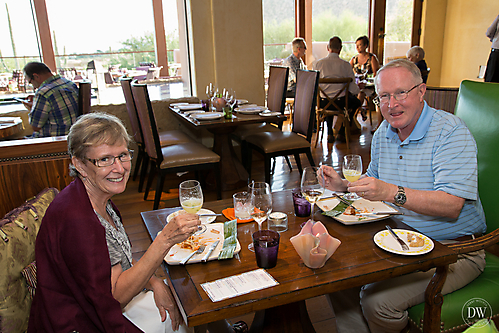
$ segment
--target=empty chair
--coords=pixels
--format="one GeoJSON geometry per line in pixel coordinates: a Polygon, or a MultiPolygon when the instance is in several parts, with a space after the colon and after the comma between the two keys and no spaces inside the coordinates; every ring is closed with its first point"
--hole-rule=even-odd
{"type": "MultiPolygon", "coordinates": [[[[133,136],[138,148],[136,164],[132,179],[135,180],[139,170],[142,167],[138,189],[140,193],[143,188],[145,177],[147,173],[148,157],[145,151],[143,134],[137,112],[137,107],[131,91],[131,78],[125,78],[121,80],[121,84],[125,98],[127,110],[131,124],[133,136]]],[[[194,141],[187,135],[181,131],[177,130],[159,132],[160,147],[163,147],[180,143],[192,142],[194,141]]],[[[147,107],[145,104],[143,107],[147,107]]]]}
{"type": "MultiPolygon", "coordinates": [[[[145,84],[138,84],[134,82],[131,85],[132,94],[136,104],[138,116],[143,135],[145,147],[145,152],[152,163],[151,170],[154,174],[158,174],[153,210],[158,209],[165,178],[167,173],[173,173],[189,171],[199,171],[205,169],[212,169],[215,173],[217,192],[217,198],[221,200],[221,187],[220,156],[215,153],[201,144],[196,142],[181,143],[163,147],[161,146],[154,113],[145,84]]],[[[153,178],[153,174],[151,174],[147,183],[144,198],[146,200],[153,178]]]]}
{"type": "Polygon", "coordinates": [[[89,81],[83,81],[79,83],[78,105],[78,109],[79,115],[90,113],[91,109],[91,82],[89,81]]]}
{"type": "MultiPolygon", "coordinates": [[[[349,149],[350,133],[350,119],[348,103],[349,95],[349,86],[352,81],[352,78],[345,77],[347,78],[319,78],[319,84],[343,84],[342,88],[333,96],[329,96],[323,91],[319,85],[317,98],[318,102],[317,113],[317,134],[315,144],[315,148],[319,140],[321,140],[324,132],[324,122],[326,121],[326,117],[333,116],[337,116],[338,118],[337,122],[344,125],[345,130],[345,134],[347,149],[349,149]],[[327,99],[327,104],[322,108],[319,101],[321,97],[327,99]],[[344,95],[344,106],[342,107],[338,103],[338,99],[344,95]]],[[[328,135],[332,135],[332,133],[328,133],[328,135]]]]}
{"type": "Polygon", "coordinates": [[[319,71],[307,71],[299,70],[297,73],[297,81],[295,99],[295,109],[293,115],[293,123],[292,132],[262,132],[247,136],[246,140],[248,144],[248,170],[251,178],[251,171],[252,151],[255,150],[264,155],[265,181],[270,183],[270,176],[271,158],[278,156],[294,155],[300,174],[302,171],[300,156],[301,153],[305,153],[311,165],[315,165],[311,152],[311,142],[315,113],[317,91],[319,75],[319,71]]]}

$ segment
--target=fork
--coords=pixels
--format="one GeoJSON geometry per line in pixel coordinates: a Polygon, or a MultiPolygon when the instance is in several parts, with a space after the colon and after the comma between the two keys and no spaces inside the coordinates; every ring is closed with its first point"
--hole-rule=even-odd
{"type": "Polygon", "coordinates": [[[342,197],[336,193],[333,193],[333,196],[337,198],[342,202],[347,205],[347,209],[348,207],[352,207],[353,208],[355,212],[360,213],[360,210],[359,210],[353,206],[353,202],[351,203],[346,200],[342,197]]]}
{"type": "Polygon", "coordinates": [[[390,226],[386,225],[387,230],[388,230],[399,243],[401,246],[403,251],[408,251],[409,249],[409,248],[405,242],[401,239],[395,233],[391,228],[390,226]]]}
{"type": "Polygon", "coordinates": [[[193,257],[196,254],[200,254],[205,250],[206,246],[204,245],[200,245],[200,248],[199,246],[198,250],[192,252],[185,258],[181,261],[180,262],[181,265],[185,265],[189,259],[193,257]]]}

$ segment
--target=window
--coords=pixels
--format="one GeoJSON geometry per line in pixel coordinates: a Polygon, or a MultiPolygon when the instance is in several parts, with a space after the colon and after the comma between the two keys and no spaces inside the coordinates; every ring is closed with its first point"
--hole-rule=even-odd
{"type": "Polygon", "coordinates": [[[385,64],[394,59],[399,58],[405,58],[407,52],[411,46],[412,19],[413,17],[413,4],[414,0],[386,0],[385,36],[384,59],[385,64]]]}

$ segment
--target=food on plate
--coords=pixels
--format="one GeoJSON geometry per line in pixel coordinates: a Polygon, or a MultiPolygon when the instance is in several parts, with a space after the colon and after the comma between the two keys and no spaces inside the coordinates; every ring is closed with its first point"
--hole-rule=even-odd
{"type": "Polygon", "coordinates": [[[218,234],[220,234],[220,231],[219,231],[215,229],[214,229],[209,230],[213,233],[218,234]]]}
{"type": "Polygon", "coordinates": [[[409,246],[412,247],[419,247],[424,246],[424,239],[416,234],[409,232],[407,234],[407,241],[409,242],[409,246]]]}
{"type": "Polygon", "coordinates": [[[348,215],[355,215],[356,213],[355,209],[351,206],[350,206],[346,208],[343,214],[348,215]]]}
{"type": "Polygon", "coordinates": [[[179,244],[180,248],[183,249],[187,249],[193,251],[194,251],[198,250],[200,246],[203,243],[199,242],[199,237],[197,236],[191,236],[179,244]]]}

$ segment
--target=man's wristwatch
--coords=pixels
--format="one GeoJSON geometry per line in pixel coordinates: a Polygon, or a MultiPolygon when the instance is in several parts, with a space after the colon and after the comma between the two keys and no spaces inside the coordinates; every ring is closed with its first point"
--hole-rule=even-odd
{"type": "Polygon", "coordinates": [[[400,186],[398,186],[398,191],[394,197],[395,204],[398,206],[403,206],[406,202],[407,199],[406,196],[404,187],[400,186]]]}

